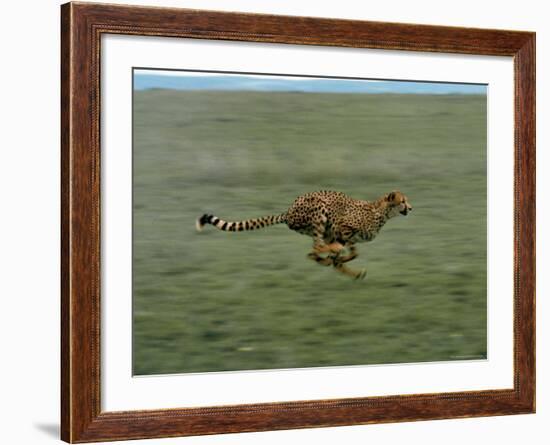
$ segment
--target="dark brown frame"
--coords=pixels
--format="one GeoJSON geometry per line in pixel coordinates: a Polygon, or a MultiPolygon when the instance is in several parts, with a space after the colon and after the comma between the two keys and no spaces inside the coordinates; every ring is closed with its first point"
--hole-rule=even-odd
{"type": "Polygon", "coordinates": [[[69,3],[61,6],[61,171],[61,233],[61,332],[61,438],[69,443],[268,430],[527,413],[535,412],[535,33],[524,32],[296,17],[82,3],[69,3]],[[322,400],[218,407],[120,412],[102,412],[100,406],[100,156],[100,36],[105,33],[316,45],[509,56],[514,58],[515,82],[514,346],[514,389],[414,395],[322,400]]]}

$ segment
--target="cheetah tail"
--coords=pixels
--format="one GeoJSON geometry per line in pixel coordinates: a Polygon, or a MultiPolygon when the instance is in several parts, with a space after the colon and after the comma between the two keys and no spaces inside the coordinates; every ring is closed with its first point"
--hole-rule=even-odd
{"type": "Polygon", "coordinates": [[[210,224],[221,230],[233,232],[259,229],[269,226],[282,223],[286,223],[286,213],[278,215],[272,215],[259,218],[233,222],[227,222],[213,215],[208,214],[204,214],[196,220],[196,227],[197,231],[201,231],[206,224],[210,224]]]}

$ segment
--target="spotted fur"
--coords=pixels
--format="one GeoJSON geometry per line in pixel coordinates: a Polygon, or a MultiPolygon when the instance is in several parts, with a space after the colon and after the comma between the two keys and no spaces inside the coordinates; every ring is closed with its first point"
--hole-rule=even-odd
{"type": "Polygon", "coordinates": [[[358,256],[355,245],[356,243],[372,241],[387,221],[400,214],[407,215],[412,209],[405,195],[398,191],[391,192],[374,201],[367,201],[354,199],[342,193],[333,191],[318,191],[299,196],[285,213],[281,214],[233,222],[225,221],[213,215],[205,214],[196,221],[196,226],[199,231],[208,223],[221,230],[234,232],[253,230],[284,222],[290,229],[313,238],[313,248],[308,257],[322,265],[335,267],[337,271],[356,278],[365,278],[366,271],[355,271],[344,265],[358,256]]]}

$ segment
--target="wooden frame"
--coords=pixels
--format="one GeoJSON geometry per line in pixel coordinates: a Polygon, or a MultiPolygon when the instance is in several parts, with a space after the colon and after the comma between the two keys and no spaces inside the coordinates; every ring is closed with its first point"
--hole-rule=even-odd
{"type": "Polygon", "coordinates": [[[62,209],[61,326],[62,330],[61,437],[68,443],[298,428],[464,417],[532,413],[535,409],[535,33],[355,21],[109,5],[69,3],[62,6],[61,83],[62,209]],[[264,42],[490,55],[513,56],[515,73],[515,141],[514,328],[514,389],[498,390],[273,403],[219,407],[121,412],[102,412],[100,406],[100,145],[99,141],[100,121],[100,36],[105,33],[264,42]]]}

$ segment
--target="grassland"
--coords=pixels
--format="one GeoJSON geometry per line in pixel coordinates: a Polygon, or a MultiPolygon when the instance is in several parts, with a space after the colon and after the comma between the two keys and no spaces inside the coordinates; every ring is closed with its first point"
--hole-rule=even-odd
{"type": "Polygon", "coordinates": [[[148,374],[450,360],[486,357],[486,102],[484,96],[378,95],[230,92],[194,92],[151,90],[134,94],[134,195],[133,210],[134,374],[148,374]],[[320,189],[334,189],[362,199],[373,199],[396,188],[407,194],[414,210],[410,216],[391,220],[374,242],[360,245],[360,257],[351,264],[368,269],[367,280],[358,282],[305,259],[312,240],[281,225],[250,233],[225,233],[208,226],[202,234],[194,231],[195,218],[206,211],[231,221],[283,212],[299,194],[320,189]]]}

